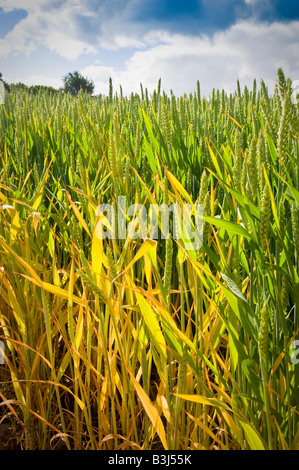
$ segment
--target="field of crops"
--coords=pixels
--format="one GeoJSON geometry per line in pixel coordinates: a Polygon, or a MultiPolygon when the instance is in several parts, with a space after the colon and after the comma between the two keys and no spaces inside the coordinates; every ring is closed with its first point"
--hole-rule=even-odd
{"type": "Polygon", "coordinates": [[[194,94],[178,97],[163,93],[160,80],[152,95],[141,86],[139,94],[124,96],[110,84],[108,96],[72,95],[39,91],[35,94],[12,88],[0,110],[0,339],[5,356],[0,367],[0,426],[6,426],[7,446],[18,449],[99,449],[104,450],[299,449],[299,362],[298,358],[299,320],[299,153],[299,109],[290,82],[279,69],[274,93],[271,97],[263,81],[242,90],[238,81],[234,94],[212,89],[210,97],[201,96],[199,81],[194,94]],[[151,204],[203,204],[203,245],[195,250],[186,249],[185,238],[153,239],[139,236],[135,239],[97,236],[110,225],[97,208],[101,204],[111,204],[116,210],[120,196],[125,196],[127,205],[138,203],[147,208],[151,204]]]}

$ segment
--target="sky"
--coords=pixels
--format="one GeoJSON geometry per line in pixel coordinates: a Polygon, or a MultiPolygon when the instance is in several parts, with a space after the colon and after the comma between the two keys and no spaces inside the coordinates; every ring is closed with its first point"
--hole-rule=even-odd
{"type": "Polygon", "coordinates": [[[244,86],[252,87],[253,80],[264,80],[270,91],[273,89],[279,66],[283,69],[285,76],[295,81],[299,80],[299,0],[63,0],[0,0],[0,72],[8,83],[22,82],[28,85],[47,85],[59,88],[63,86],[63,76],[76,70],[95,83],[95,94],[108,94],[109,77],[112,78],[114,91],[118,91],[121,85],[124,95],[140,91],[140,83],[152,93],[161,77],[161,87],[167,94],[171,91],[177,96],[194,92],[199,79],[202,94],[209,96],[213,88],[233,92],[236,88],[237,79],[244,86]]]}

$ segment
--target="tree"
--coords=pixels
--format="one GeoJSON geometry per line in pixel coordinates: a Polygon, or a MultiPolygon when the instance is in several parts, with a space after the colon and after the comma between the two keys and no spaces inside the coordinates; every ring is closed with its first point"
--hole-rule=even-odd
{"type": "Polygon", "coordinates": [[[59,90],[54,88],[54,87],[42,85],[34,85],[29,87],[29,92],[35,95],[39,94],[38,93],[43,91],[53,95],[54,94],[58,94],[59,92],[59,90]]]}
{"type": "Polygon", "coordinates": [[[77,71],[76,71],[72,73],[71,72],[66,75],[63,79],[64,85],[64,91],[67,93],[71,93],[73,96],[77,96],[79,91],[81,90],[90,94],[92,94],[94,90],[94,83],[83,76],[77,71]]]}

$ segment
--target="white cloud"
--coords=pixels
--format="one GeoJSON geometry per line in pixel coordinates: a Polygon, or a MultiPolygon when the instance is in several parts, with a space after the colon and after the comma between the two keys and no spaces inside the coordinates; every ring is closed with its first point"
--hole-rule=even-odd
{"type": "Polygon", "coordinates": [[[256,23],[249,21],[241,21],[225,31],[216,33],[213,37],[204,36],[200,37],[170,34],[166,32],[152,32],[144,38],[151,45],[145,50],[135,52],[126,63],[124,68],[120,70],[95,65],[82,69],[81,73],[85,74],[94,80],[96,87],[96,92],[107,93],[108,77],[112,76],[115,88],[122,84],[123,92],[140,91],[140,82],[151,91],[157,86],[157,81],[161,76],[162,86],[168,93],[171,88],[177,94],[192,92],[195,88],[197,78],[200,82],[204,93],[209,94],[213,87],[227,90],[229,92],[235,90],[237,78],[244,85],[251,86],[254,78],[258,79],[258,83],[261,78],[268,84],[269,88],[273,88],[278,68],[282,67],[286,75],[296,80],[299,75],[299,21],[294,21],[288,24],[282,23],[256,23]]]}
{"type": "Polygon", "coordinates": [[[113,67],[109,67],[102,65],[92,65],[87,67],[86,67],[80,71],[83,75],[89,79],[93,80],[95,84],[95,94],[99,94],[101,93],[108,94],[108,86],[109,78],[111,77],[113,81],[114,85],[120,83],[122,79],[122,74],[115,71],[113,67]]]}
{"type": "MultiPolygon", "coordinates": [[[[20,77],[13,80],[14,83],[18,83],[20,82],[28,86],[36,85],[40,85],[51,86],[54,88],[59,88],[63,85],[61,79],[53,78],[47,76],[42,74],[32,74],[32,75],[25,77],[27,78],[22,78],[20,77]]],[[[11,80],[8,80],[10,79],[7,80],[10,84],[11,80]]]]}
{"type": "Polygon", "coordinates": [[[48,0],[34,0],[34,2],[31,0],[0,0],[0,7],[6,12],[13,11],[11,10],[18,9],[23,9],[29,11],[31,11],[39,7],[48,3],[48,0]]]}
{"type": "Polygon", "coordinates": [[[60,56],[70,60],[75,60],[83,54],[96,52],[98,48],[114,50],[128,47],[135,48],[143,47],[143,43],[138,37],[137,29],[130,19],[133,8],[139,0],[132,0],[124,6],[122,1],[118,0],[102,1],[96,4],[92,1],[76,0],[35,0],[0,0],[0,6],[6,12],[16,9],[22,9],[27,11],[27,17],[21,20],[4,38],[0,39],[0,57],[6,57],[13,52],[29,54],[40,45],[45,46],[60,56]]]}
{"type": "MultiPolygon", "coordinates": [[[[200,81],[203,93],[209,94],[213,87],[231,91],[235,89],[237,79],[244,85],[251,86],[254,77],[259,81],[262,77],[271,89],[276,78],[277,68],[282,67],[286,75],[295,80],[299,78],[299,21],[266,23],[250,20],[239,21],[224,31],[219,31],[211,36],[199,34],[195,36],[180,34],[172,34],[164,30],[148,30],[149,24],[143,32],[140,25],[132,21],[134,10],[143,0],[102,0],[98,2],[91,0],[0,0],[0,7],[7,11],[17,8],[25,9],[29,15],[20,21],[4,38],[0,39],[0,57],[8,57],[12,54],[27,54],[30,67],[30,53],[41,45],[58,55],[73,61],[85,54],[90,54],[90,61],[100,48],[113,51],[125,48],[134,48],[136,51],[126,63],[113,68],[98,62],[98,56],[91,65],[79,71],[95,81],[96,93],[108,93],[108,78],[112,77],[115,90],[121,85],[124,93],[139,92],[141,83],[151,91],[157,86],[158,79],[162,77],[162,86],[168,93],[171,88],[176,95],[195,90],[196,80],[200,81]]],[[[269,3],[269,0],[245,0],[254,9],[269,3]]],[[[20,80],[26,83],[35,77],[20,80]]]]}
{"type": "Polygon", "coordinates": [[[88,12],[84,8],[84,3],[77,0],[73,2],[52,2],[52,8],[48,0],[39,0],[35,2],[28,0],[23,1],[15,0],[9,2],[6,0],[0,0],[0,6],[6,11],[16,8],[22,8],[27,10],[28,16],[20,21],[3,39],[0,39],[0,56],[5,57],[12,53],[22,53],[28,55],[40,45],[46,46],[51,51],[70,60],[77,59],[82,53],[96,52],[96,48],[85,40],[78,37],[78,29],[76,25],[76,15],[80,14],[81,17],[88,16],[88,12]]]}
{"type": "Polygon", "coordinates": [[[267,7],[271,6],[271,4],[269,0],[245,0],[245,3],[252,6],[256,6],[267,7]]]}

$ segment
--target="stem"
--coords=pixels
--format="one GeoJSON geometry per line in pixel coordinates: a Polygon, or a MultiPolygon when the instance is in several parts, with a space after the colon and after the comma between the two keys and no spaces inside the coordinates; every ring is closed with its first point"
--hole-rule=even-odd
{"type": "Polygon", "coordinates": [[[260,353],[261,367],[262,370],[263,386],[265,405],[266,419],[267,426],[268,438],[269,450],[273,450],[272,428],[271,423],[271,417],[270,400],[268,386],[268,372],[267,368],[268,358],[268,354],[266,351],[265,356],[261,351],[260,353]]]}

